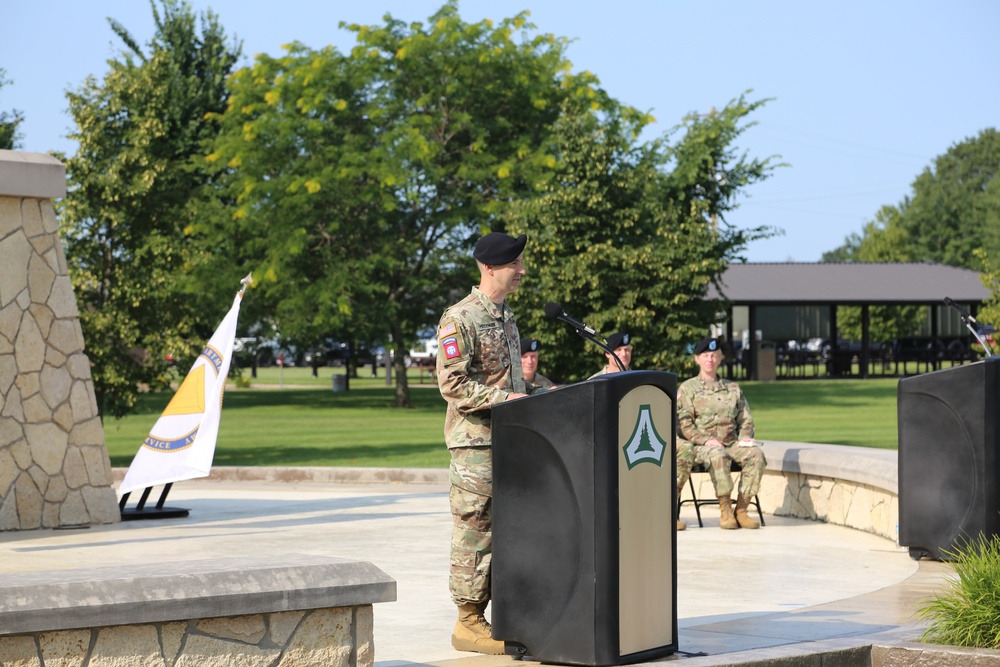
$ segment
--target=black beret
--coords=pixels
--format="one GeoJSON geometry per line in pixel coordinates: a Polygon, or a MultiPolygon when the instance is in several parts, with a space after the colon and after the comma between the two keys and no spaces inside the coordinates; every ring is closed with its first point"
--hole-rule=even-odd
{"type": "Polygon", "coordinates": [[[609,347],[614,350],[620,347],[630,345],[631,343],[631,336],[629,333],[621,332],[617,332],[608,337],[607,342],[609,347]]]}
{"type": "Polygon", "coordinates": [[[476,260],[488,265],[501,265],[511,263],[521,255],[526,244],[526,235],[522,234],[516,238],[502,232],[492,232],[482,237],[477,243],[473,255],[476,260]]]}
{"type": "Polygon", "coordinates": [[[522,356],[528,352],[536,352],[541,348],[540,341],[535,339],[521,338],[520,341],[520,352],[522,356]]]}
{"type": "Polygon", "coordinates": [[[722,347],[721,342],[718,338],[710,337],[706,337],[698,342],[694,347],[693,354],[697,355],[707,351],[713,351],[717,350],[721,351],[722,347]]]}

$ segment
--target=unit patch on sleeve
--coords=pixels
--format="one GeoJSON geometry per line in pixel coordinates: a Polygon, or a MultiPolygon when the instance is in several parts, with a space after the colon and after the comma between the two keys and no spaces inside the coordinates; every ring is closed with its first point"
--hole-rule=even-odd
{"type": "Polygon", "coordinates": [[[445,359],[449,360],[461,356],[460,346],[456,336],[450,336],[440,341],[440,344],[444,352],[445,359]]]}

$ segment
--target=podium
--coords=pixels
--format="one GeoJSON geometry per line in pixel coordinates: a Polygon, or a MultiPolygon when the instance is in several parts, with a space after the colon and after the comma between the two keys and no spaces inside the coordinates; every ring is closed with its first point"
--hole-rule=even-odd
{"type": "Polygon", "coordinates": [[[496,406],[492,413],[494,494],[493,501],[492,614],[493,638],[505,642],[506,652],[552,663],[601,666],[648,660],[677,651],[675,507],[676,501],[675,412],[676,376],[667,372],[631,371],[608,375],[496,406]]]}
{"type": "Polygon", "coordinates": [[[947,553],[971,540],[1000,534],[1000,431],[997,414],[1000,397],[1000,358],[992,357],[981,361],[900,380],[897,387],[899,540],[915,560],[926,555],[938,560],[948,560],[947,553]]]}

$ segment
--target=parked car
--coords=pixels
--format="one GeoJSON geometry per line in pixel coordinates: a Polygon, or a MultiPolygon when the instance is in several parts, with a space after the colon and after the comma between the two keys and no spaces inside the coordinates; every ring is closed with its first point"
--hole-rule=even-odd
{"type": "Polygon", "coordinates": [[[437,357],[439,342],[433,331],[429,332],[423,332],[422,336],[416,345],[408,352],[407,367],[414,366],[421,366],[425,367],[435,365],[437,357]]]}

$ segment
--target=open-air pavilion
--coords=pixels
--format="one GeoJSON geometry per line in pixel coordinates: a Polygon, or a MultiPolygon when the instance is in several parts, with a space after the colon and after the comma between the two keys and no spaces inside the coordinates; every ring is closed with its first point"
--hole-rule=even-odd
{"type": "MultiPolygon", "coordinates": [[[[828,310],[828,331],[823,333],[833,346],[828,362],[832,375],[850,374],[851,356],[847,356],[845,364],[836,362],[844,360],[846,351],[838,348],[837,306],[858,306],[861,310],[862,338],[857,357],[860,377],[868,377],[871,363],[870,306],[928,306],[930,314],[930,340],[936,342],[941,338],[942,319],[947,319],[950,330],[960,326],[971,340],[972,334],[962,325],[958,311],[944,304],[945,298],[950,298],[974,317],[980,305],[990,297],[990,291],[980,282],[980,274],[973,270],[928,262],[915,263],[757,263],[731,264],[721,276],[719,289],[711,288],[707,296],[727,300],[730,308],[726,322],[726,341],[733,341],[735,309],[744,305],[748,310],[747,331],[752,332],[764,331],[767,339],[768,323],[763,314],[777,306],[805,307],[828,310]]],[[[769,365],[761,363],[772,346],[750,334],[747,349],[743,350],[742,361],[749,379],[769,379],[769,365]]]]}

